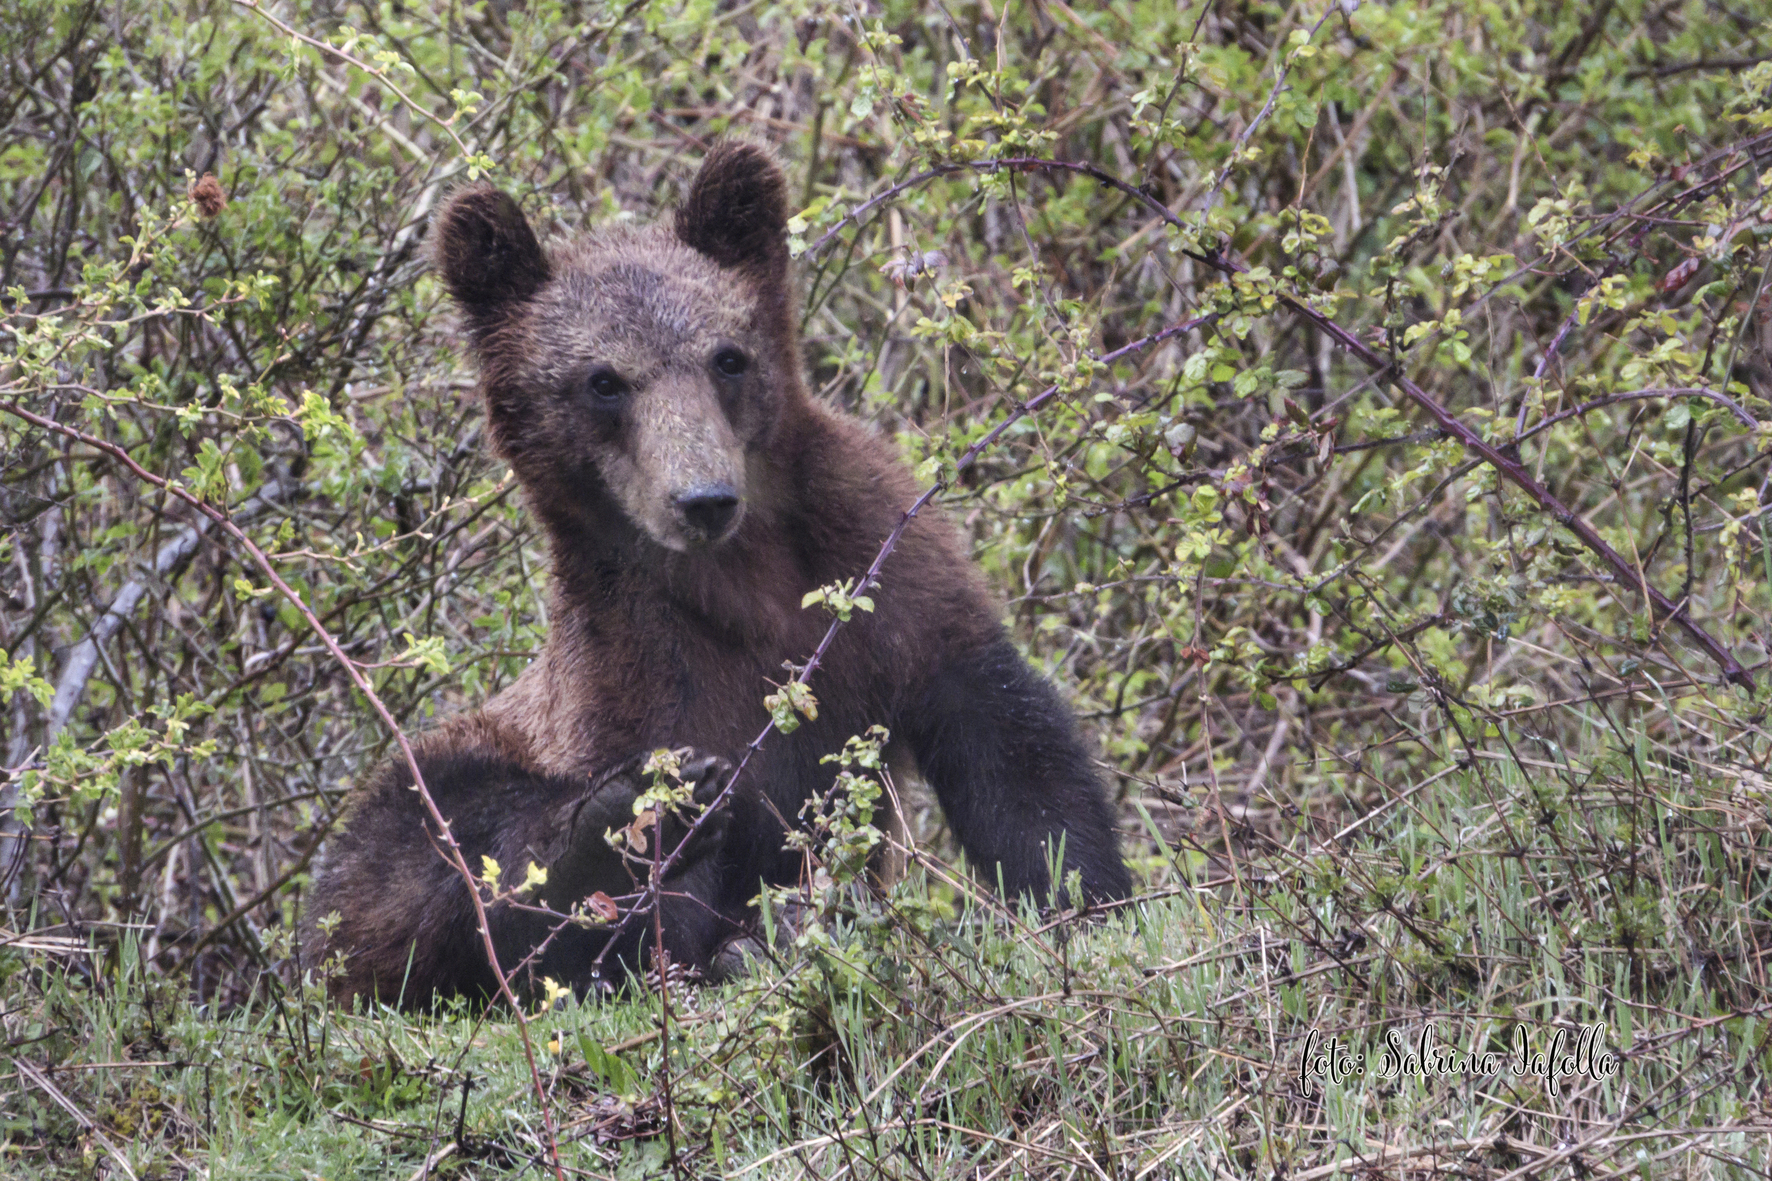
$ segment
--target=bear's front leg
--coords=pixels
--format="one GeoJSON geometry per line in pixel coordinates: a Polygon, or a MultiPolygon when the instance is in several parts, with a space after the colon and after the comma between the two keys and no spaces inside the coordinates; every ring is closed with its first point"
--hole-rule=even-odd
{"type": "Polygon", "coordinates": [[[1053,899],[1047,861],[1063,854],[1062,872],[1079,871],[1084,899],[1067,901],[1107,902],[1126,898],[1132,885],[1121,855],[1112,810],[1079,736],[1071,713],[1052,686],[1026,665],[1006,636],[972,650],[948,655],[901,714],[897,722],[923,774],[936,793],[952,830],[981,877],[1014,897],[1026,893],[1045,903],[1053,899]]]}
{"type": "MultiPolygon", "coordinates": [[[[732,764],[720,756],[699,756],[691,752],[682,760],[678,777],[692,789],[693,806],[681,813],[669,809],[639,836],[645,850],[630,839],[622,850],[610,846],[609,837],[635,823],[637,801],[653,784],[643,769],[647,757],[639,755],[599,778],[591,793],[562,807],[558,820],[564,843],[560,854],[550,863],[542,898],[554,910],[567,912],[595,893],[636,904],[643,901],[655,860],[676,859],[664,881],[661,902],[665,947],[674,962],[706,970],[724,923],[713,906],[720,874],[720,854],[731,828],[732,806],[708,812],[732,775],[732,764]]],[[[600,946],[587,965],[575,949],[559,956],[544,955],[544,973],[572,982],[581,992],[611,985],[626,971],[635,971],[648,962],[655,932],[650,916],[623,916],[619,940],[605,951],[600,946]]]]}
{"type": "MultiPolygon", "coordinates": [[[[569,906],[599,891],[613,898],[631,894],[646,883],[653,854],[652,829],[648,829],[646,853],[630,852],[626,857],[608,844],[609,835],[629,828],[636,820],[635,804],[652,783],[643,769],[647,756],[638,756],[598,777],[590,792],[562,807],[556,824],[563,835],[562,851],[548,867],[549,880],[543,894],[552,904],[569,906]]],[[[718,811],[696,825],[699,814],[711,805],[731,775],[732,765],[720,756],[697,756],[692,753],[680,763],[679,778],[692,788],[695,806],[687,816],[668,810],[662,820],[663,856],[671,857],[694,827],[693,843],[678,855],[674,875],[717,848],[727,831],[730,811],[718,811]]]]}

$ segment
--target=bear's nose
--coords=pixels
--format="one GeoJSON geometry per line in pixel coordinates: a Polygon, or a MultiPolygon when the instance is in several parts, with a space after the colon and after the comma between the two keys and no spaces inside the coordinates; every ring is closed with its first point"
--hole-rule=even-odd
{"type": "Polygon", "coordinates": [[[674,497],[674,503],[688,527],[709,541],[720,539],[732,522],[739,506],[739,498],[734,488],[727,484],[720,483],[695,487],[674,497]]]}

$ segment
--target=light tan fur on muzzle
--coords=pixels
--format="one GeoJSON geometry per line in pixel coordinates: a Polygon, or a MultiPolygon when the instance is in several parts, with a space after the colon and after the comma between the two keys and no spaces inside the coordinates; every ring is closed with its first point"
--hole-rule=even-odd
{"type": "Polygon", "coordinates": [[[736,529],[745,509],[745,451],[721,408],[716,392],[698,364],[694,369],[668,370],[634,396],[631,412],[631,437],[620,462],[606,466],[606,479],[626,510],[658,544],[681,553],[695,544],[716,543],[736,529]],[[678,498],[710,486],[728,486],[739,499],[739,508],[721,537],[703,539],[685,525],[677,506],[678,498]]]}

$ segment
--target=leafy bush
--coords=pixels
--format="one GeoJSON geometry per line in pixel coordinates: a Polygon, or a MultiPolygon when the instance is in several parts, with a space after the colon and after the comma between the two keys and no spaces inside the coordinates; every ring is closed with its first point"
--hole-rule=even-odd
{"type": "MultiPolygon", "coordinates": [[[[1765,678],[1772,540],[1766,520],[1772,51],[1766,5],[1342,4],[670,3],[430,6],[5,0],[0,35],[0,692],[6,694],[1,992],[21,1106],[4,1144],[45,1168],[139,1151],[136,1165],[278,1159],[268,1128],[296,1128],[289,1170],[413,1168],[449,1137],[438,1096],[462,1088],[456,1166],[513,1170],[546,1155],[545,1106],[474,1040],[508,1028],[329,1015],[300,993],[289,935],[310,860],[354,778],[394,749],[352,672],[410,729],[483,700],[516,675],[545,632],[545,560],[502,467],[487,456],[459,330],[423,260],[427,217],[451,187],[489,175],[556,234],[665,208],[712,139],[739,130],[777,144],[794,180],[809,371],[826,398],[875,422],[968,532],[1026,650],[1065,686],[1101,743],[1148,900],[1123,924],[1070,937],[1033,916],[984,917],[936,859],[883,904],[832,895],[825,933],[634,1055],[618,1053],[660,1001],[542,1018],[537,1053],[625,1132],[629,1165],[877,1171],[1257,1171],[1319,1176],[1346,1158],[1410,1169],[1660,1171],[1669,1160],[1763,1169],[1764,1146],[1735,1132],[1764,1101],[1767,902],[1765,678]],[[1624,1074],[1530,1093],[1433,1082],[1287,1090],[1311,1025],[1377,1044],[1383,1026],[1463,1014],[1461,1044],[1505,1040],[1511,1021],[1610,1022],[1624,1074]],[[385,1149],[325,1111],[435,1140],[385,1149]],[[504,1081],[472,1097],[443,1050],[504,1081]],[[174,1062],[66,1077],[52,1063],[174,1062]]],[[[940,855],[940,818],[912,794],[911,832],[940,855]]]]}

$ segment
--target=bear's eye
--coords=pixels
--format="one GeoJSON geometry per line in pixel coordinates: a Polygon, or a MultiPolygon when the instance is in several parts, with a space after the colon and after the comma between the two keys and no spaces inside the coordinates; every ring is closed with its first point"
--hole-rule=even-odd
{"type": "Polygon", "coordinates": [[[719,373],[729,377],[739,376],[747,371],[749,363],[744,354],[733,348],[726,348],[719,351],[713,359],[714,366],[719,373]]]}
{"type": "Polygon", "coordinates": [[[612,409],[617,406],[628,389],[627,385],[618,375],[608,368],[599,368],[591,373],[587,381],[587,388],[594,404],[602,409],[612,409]]]}

